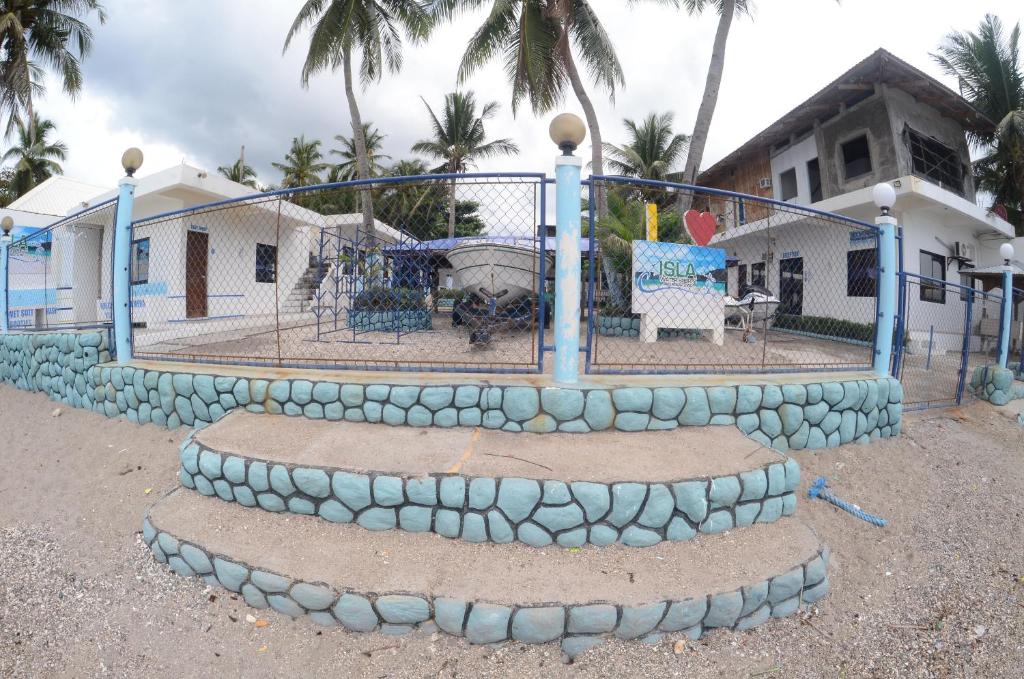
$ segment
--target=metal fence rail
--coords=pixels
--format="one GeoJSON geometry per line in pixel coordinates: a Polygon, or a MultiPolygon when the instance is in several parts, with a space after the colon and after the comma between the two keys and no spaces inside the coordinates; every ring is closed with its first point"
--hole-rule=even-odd
{"type": "Polygon", "coordinates": [[[59,220],[47,227],[32,232],[12,242],[8,253],[8,303],[10,329],[21,331],[40,331],[94,327],[108,324],[110,320],[110,299],[112,279],[110,265],[111,235],[117,208],[117,199],[112,199],[59,220]]]}
{"type": "Polygon", "coordinates": [[[877,315],[878,227],[845,217],[774,200],[701,187],[618,177],[593,177],[589,189],[589,319],[587,367],[593,373],[767,372],[866,369],[872,366],[877,315]],[[656,211],[658,234],[648,233],[648,225],[656,211]],[[696,241],[709,247],[693,247],[696,241]]]}
{"type": "Polygon", "coordinates": [[[393,177],[279,191],[155,216],[133,224],[133,243],[154,253],[145,280],[132,280],[133,352],[139,358],[297,367],[331,367],[364,369],[529,372],[541,369],[538,325],[545,314],[542,286],[553,259],[547,251],[543,174],[466,174],[393,177]]]}
{"type": "Polygon", "coordinates": [[[1014,316],[1012,317],[1010,339],[1011,343],[1010,364],[1015,370],[1018,376],[1024,377],[1024,290],[1013,287],[1013,302],[1012,307],[1014,316]],[[1016,366],[1013,366],[1014,362],[1013,356],[1014,352],[1017,353],[1016,366]]]}

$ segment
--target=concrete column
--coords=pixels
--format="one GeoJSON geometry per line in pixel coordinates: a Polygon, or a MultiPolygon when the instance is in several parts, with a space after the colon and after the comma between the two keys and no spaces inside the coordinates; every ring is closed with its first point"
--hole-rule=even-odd
{"type": "Polygon", "coordinates": [[[1001,319],[999,343],[999,352],[998,365],[1003,368],[1008,368],[1009,351],[1011,343],[1012,305],[1013,299],[1013,280],[1012,267],[1007,263],[1003,268],[1003,297],[1001,307],[1001,319]]]}
{"type": "Polygon", "coordinates": [[[9,331],[9,297],[8,293],[9,287],[9,272],[8,268],[9,256],[9,248],[11,240],[11,236],[0,236],[0,332],[6,335],[9,331]]]}
{"type": "Polygon", "coordinates": [[[119,193],[113,241],[113,286],[112,315],[117,359],[119,364],[126,364],[132,360],[130,295],[131,275],[132,218],[134,194],[138,181],[131,177],[123,177],[119,183],[119,193]]]}
{"type": "Polygon", "coordinates": [[[875,222],[880,230],[878,254],[879,273],[878,282],[878,311],[873,368],[876,375],[883,377],[890,375],[893,346],[894,322],[897,305],[898,272],[897,267],[897,245],[896,241],[897,219],[889,215],[883,215],[876,218],[875,222]]]}
{"type": "Polygon", "coordinates": [[[556,382],[571,384],[578,383],[579,376],[581,273],[581,252],[580,247],[581,225],[581,158],[564,154],[556,159],[556,255],[554,324],[555,337],[554,377],[556,382]]]}

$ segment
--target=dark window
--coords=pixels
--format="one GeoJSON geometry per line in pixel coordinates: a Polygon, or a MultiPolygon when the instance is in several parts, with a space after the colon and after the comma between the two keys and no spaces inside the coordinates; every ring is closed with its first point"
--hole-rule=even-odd
{"type": "MultiPolygon", "coordinates": [[[[974,280],[970,275],[961,273],[960,276],[960,284],[966,288],[974,289],[974,280]]],[[[966,302],[971,294],[972,293],[968,290],[961,288],[960,293],[960,300],[966,302]]]]}
{"type": "Polygon", "coordinates": [[[255,279],[256,283],[272,283],[276,282],[277,255],[277,246],[271,245],[256,243],[256,256],[255,279]]]}
{"type": "Polygon", "coordinates": [[[848,180],[870,173],[872,169],[868,140],[866,134],[841,144],[844,167],[844,177],[848,180]]]}
{"type": "Polygon", "coordinates": [[[877,275],[878,269],[876,248],[847,251],[847,297],[875,297],[877,288],[877,275]]]}
{"type": "Polygon", "coordinates": [[[810,203],[816,203],[823,199],[821,180],[820,167],[818,157],[807,162],[807,169],[810,192],[810,203]]]}
{"type": "Polygon", "coordinates": [[[759,262],[751,264],[751,285],[755,286],[766,287],[766,266],[764,262],[759,262]]]}
{"type": "Polygon", "coordinates": [[[963,194],[963,167],[958,152],[933,138],[920,135],[908,127],[905,130],[907,144],[911,154],[913,174],[928,179],[942,187],[961,195],[963,194]]]}
{"type": "Polygon", "coordinates": [[[748,266],[745,264],[738,264],[738,293],[742,297],[744,289],[748,283],[748,266]]]}
{"type": "Polygon", "coordinates": [[[780,200],[787,201],[797,197],[798,191],[796,173],[795,168],[791,168],[780,174],[780,200]]]}
{"type": "MultiPolygon", "coordinates": [[[[920,250],[920,274],[924,277],[941,281],[945,281],[945,272],[946,260],[944,256],[922,250],[920,250]]],[[[931,281],[922,279],[920,287],[920,300],[943,304],[945,303],[945,286],[931,281]]]]}
{"type": "Polygon", "coordinates": [[[149,264],[150,254],[150,239],[146,238],[132,242],[131,269],[131,281],[132,285],[148,283],[149,264]]]}

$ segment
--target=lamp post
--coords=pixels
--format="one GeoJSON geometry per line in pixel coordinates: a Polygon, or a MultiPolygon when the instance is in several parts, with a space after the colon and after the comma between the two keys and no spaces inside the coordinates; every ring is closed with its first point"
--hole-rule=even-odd
{"type": "Polygon", "coordinates": [[[9,215],[4,217],[0,223],[2,230],[0,237],[0,332],[6,335],[9,331],[9,272],[8,268],[9,258],[9,247],[12,240],[11,232],[14,226],[13,218],[9,215]]]}
{"type": "Polygon", "coordinates": [[[1000,255],[1004,262],[1003,267],[1003,295],[1001,307],[1001,318],[999,344],[999,366],[1005,369],[1008,365],[1012,316],[1013,284],[1012,268],[1010,262],[1014,255],[1014,247],[1009,243],[1003,243],[1000,247],[1000,255]]]}
{"type": "Polygon", "coordinates": [[[890,374],[893,349],[894,322],[897,302],[897,256],[896,239],[897,219],[890,214],[896,200],[896,190],[888,183],[879,183],[872,190],[873,201],[882,213],[874,220],[880,231],[878,247],[878,305],[873,368],[876,375],[882,377],[890,374]]]}
{"type": "Polygon", "coordinates": [[[553,118],[549,130],[550,137],[563,153],[556,160],[556,242],[555,309],[554,317],[555,339],[554,378],[558,383],[573,384],[578,382],[579,372],[581,290],[581,208],[580,201],[582,160],[572,154],[585,137],[586,128],[582,120],[573,114],[563,113],[553,118]]]}
{"type": "Polygon", "coordinates": [[[142,151],[133,147],[124,152],[122,159],[122,165],[127,175],[119,181],[119,192],[113,242],[113,280],[112,313],[116,355],[119,364],[126,364],[132,360],[131,335],[131,315],[130,310],[132,218],[134,193],[139,181],[134,178],[135,173],[141,166],[144,159],[142,151]]]}

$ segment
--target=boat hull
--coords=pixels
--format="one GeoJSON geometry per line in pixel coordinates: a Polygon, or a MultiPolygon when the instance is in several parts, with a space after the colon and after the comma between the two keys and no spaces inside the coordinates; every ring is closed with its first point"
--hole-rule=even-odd
{"type": "MultiPolygon", "coordinates": [[[[497,306],[503,306],[527,296],[535,295],[539,290],[541,255],[538,249],[513,245],[486,243],[469,243],[452,248],[446,255],[453,268],[455,283],[461,289],[485,297],[505,292],[497,300],[497,306]]],[[[554,257],[548,253],[546,264],[550,271],[554,268],[554,257]]]]}

